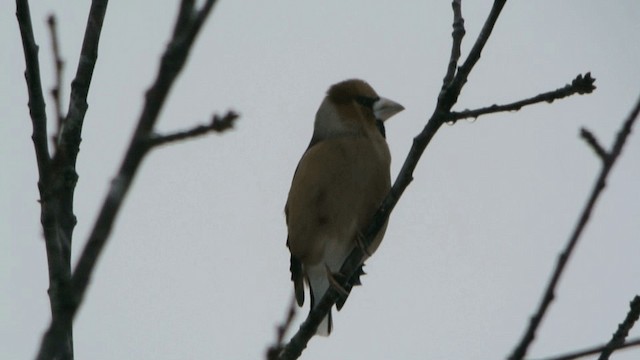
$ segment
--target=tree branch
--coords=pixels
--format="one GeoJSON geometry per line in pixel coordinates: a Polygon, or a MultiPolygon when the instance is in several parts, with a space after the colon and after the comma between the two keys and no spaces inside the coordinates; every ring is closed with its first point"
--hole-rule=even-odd
{"type": "MultiPolygon", "coordinates": [[[[37,359],[73,359],[73,343],[71,319],[69,312],[73,298],[71,291],[71,250],[72,234],[77,220],[73,212],[73,195],[77,178],[75,166],[79,143],[83,112],[78,123],[76,114],[63,120],[61,105],[62,62],[58,45],[55,20],[51,15],[49,20],[55,64],[56,82],[52,93],[56,107],[56,115],[58,122],[56,152],[52,159],[48,152],[46,120],[42,90],[39,78],[39,66],[37,60],[37,47],[33,38],[28,4],[27,0],[17,0],[17,16],[22,35],[27,65],[27,79],[32,117],[34,121],[34,140],[40,173],[39,187],[41,196],[41,220],[43,227],[47,253],[50,284],[48,292],[52,311],[52,325],[44,336],[37,359]],[[68,133],[77,137],[77,141],[68,141],[68,133]]],[[[70,107],[81,97],[85,102],[95,58],[87,60],[87,52],[97,47],[106,1],[101,2],[94,0],[91,7],[79,68],[79,74],[72,85],[70,107]],[[87,88],[78,95],[79,83],[85,83],[87,88]],[[88,66],[91,70],[88,74],[83,75],[88,66]]]]}
{"type": "MultiPolygon", "coordinates": [[[[601,345],[594,347],[565,354],[542,359],[539,360],[571,360],[581,358],[583,357],[600,353],[606,349],[610,345],[608,344],[604,345],[601,345]]],[[[640,345],[640,337],[632,340],[625,342],[616,346],[614,350],[623,349],[640,345]]]]}
{"type": "Polygon", "coordinates": [[[282,324],[278,325],[277,330],[277,335],[275,343],[268,348],[266,356],[267,360],[276,360],[284,347],[283,343],[286,332],[291,326],[296,313],[296,305],[295,296],[292,296],[285,320],[282,324]]]}
{"type": "Polygon", "coordinates": [[[453,38],[450,59],[448,65],[447,72],[443,80],[442,91],[450,84],[454,77],[455,73],[461,53],[461,45],[463,38],[466,33],[464,26],[464,18],[462,17],[461,0],[452,0],[452,7],[454,16],[452,38],[453,38]]]}
{"type": "MultiPolygon", "coordinates": [[[[55,82],[53,87],[51,90],[51,94],[55,107],[57,126],[58,133],[62,127],[64,116],[62,110],[62,81],[64,65],[64,61],[62,59],[60,54],[57,30],[57,22],[54,15],[50,15],[47,22],[48,22],[50,33],[54,63],[55,82]]],[[[54,137],[56,144],[58,141],[59,133],[54,137]]]]}
{"type": "Polygon", "coordinates": [[[218,116],[217,114],[213,115],[211,122],[206,125],[200,125],[188,130],[180,131],[172,134],[164,135],[151,135],[148,141],[150,147],[155,147],[169,143],[188,139],[204,135],[210,132],[214,132],[221,133],[232,128],[235,121],[239,116],[233,111],[229,111],[222,117],[218,116]]]}
{"type": "Polygon", "coordinates": [[[602,168],[586,204],[572,233],[565,248],[560,255],[556,265],[537,310],[530,320],[529,325],[519,343],[508,358],[510,360],[518,360],[523,359],[527,352],[528,348],[535,338],[535,334],[545,314],[548,307],[555,297],[554,293],[558,282],[569,259],[589,219],[596,202],[606,185],[607,178],[615,162],[620,154],[626,140],[640,111],[640,97],[623,125],[617,136],[614,144],[605,161],[602,162],[602,168]]]}
{"type": "MultiPolygon", "coordinates": [[[[84,295],[97,260],[107,240],[117,213],[141,162],[149,147],[146,140],[152,132],[161,108],[174,81],[182,69],[201,24],[196,24],[195,20],[184,24],[171,40],[163,55],[157,77],[155,82],[146,95],[145,105],[139,120],[137,128],[117,175],[112,182],[111,186],[92,231],[75,268],[72,279],[76,305],[74,309],[74,315],[84,295]]],[[[215,0],[208,0],[204,8],[198,12],[199,17],[206,16],[215,0]]]]}
{"type": "MultiPolygon", "coordinates": [[[[47,127],[47,121],[45,107],[45,103],[41,83],[38,53],[39,48],[35,41],[33,31],[30,13],[29,4],[27,0],[16,0],[16,15],[20,30],[25,60],[26,65],[25,76],[27,86],[29,101],[28,105],[33,128],[32,138],[34,145],[39,173],[39,188],[45,180],[49,178],[50,156],[48,148],[47,127]]],[[[41,201],[43,201],[43,195],[41,189],[41,201]]]]}
{"type": "Polygon", "coordinates": [[[613,351],[619,348],[624,344],[629,332],[639,318],[640,316],[640,296],[636,295],[630,303],[630,308],[624,320],[618,327],[612,338],[600,354],[599,360],[608,360],[613,351]]]}
{"type": "Polygon", "coordinates": [[[588,71],[584,76],[580,74],[571,83],[555,90],[539,94],[530,98],[503,105],[493,105],[483,108],[458,112],[451,112],[447,121],[454,121],[467,118],[476,118],[482,115],[501,112],[520,110],[522,107],[535,104],[542,102],[546,102],[551,103],[556,100],[576,94],[589,94],[596,88],[593,84],[595,80],[588,71]]]}
{"type": "MultiPolygon", "coordinates": [[[[38,186],[40,197],[41,213],[40,217],[44,235],[48,265],[49,283],[48,294],[52,319],[60,320],[65,308],[68,297],[70,281],[70,250],[64,245],[70,242],[60,225],[60,194],[56,186],[59,182],[60,174],[54,170],[48,147],[47,121],[39,67],[38,52],[38,47],[35,42],[31,20],[29,5],[27,0],[16,0],[16,14],[22,40],[26,67],[25,75],[29,100],[29,106],[33,129],[32,138],[34,145],[39,174],[38,186]]],[[[56,333],[60,346],[60,359],[73,359],[72,331],[70,326],[56,328],[56,333]]]]}
{"type": "Polygon", "coordinates": [[[451,83],[444,89],[440,93],[437,108],[450,110],[457,101],[463,87],[467,80],[468,76],[479,59],[482,51],[488,40],[495,24],[507,0],[494,0],[493,5],[480,33],[467,58],[463,64],[459,69],[451,83]]]}
{"type": "Polygon", "coordinates": [[[580,132],[581,137],[592,149],[600,159],[601,161],[606,162],[609,156],[607,152],[600,144],[593,133],[589,130],[583,127],[580,132]]]}
{"type": "Polygon", "coordinates": [[[102,26],[105,18],[108,0],[93,0],[90,8],[81,51],[75,77],[71,84],[71,89],[69,106],[66,118],[60,130],[59,146],[56,155],[65,161],[75,171],[75,164],[81,140],[81,134],[84,118],[88,107],[87,98],[98,54],[98,49],[102,26]]]}
{"type": "MultiPolygon", "coordinates": [[[[139,119],[137,128],[118,172],[112,183],[94,226],[76,266],[71,279],[72,288],[64,316],[53,319],[45,335],[37,359],[46,359],[55,358],[60,350],[60,329],[69,328],[83,299],[97,261],[106,243],[115,219],[143,157],[150,148],[147,141],[157,120],[161,108],[174,81],[184,65],[197,34],[216,0],[208,0],[198,12],[193,9],[193,1],[182,1],[180,14],[192,14],[187,21],[177,23],[176,30],[162,57],[159,71],[154,85],[148,90],[144,107],[139,119]]],[[[90,17],[77,76],[72,85],[72,99],[69,112],[62,134],[63,144],[68,144],[71,149],[76,149],[76,153],[62,154],[61,158],[72,155],[74,163],[80,139],[80,129],[86,106],[86,94],[88,90],[88,81],[93,70],[93,64],[88,64],[97,54],[97,47],[91,44],[92,39],[96,42],[102,20],[90,17]]],[[[104,15],[106,2],[93,1],[92,12],[96,11],[104,15]]]]}

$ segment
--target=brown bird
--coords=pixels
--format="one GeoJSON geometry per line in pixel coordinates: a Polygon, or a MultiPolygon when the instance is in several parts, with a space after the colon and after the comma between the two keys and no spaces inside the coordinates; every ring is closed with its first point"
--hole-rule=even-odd
{"type": "MultiPolygon", "coordinates": [[[[311,310],[334,281],[330,278],[339,271],[346,258],[358,243],[360,237],[390,188],[390,153],[386,142],[383,122],[404,109],[402,105],[379,96],[367,82],[351,78],[330,87],[316,114],[312,139],[301,159],[294,175],[285,208],[288,231],[287,245],[291,253],[291,273],[298,305],[302,306],[304,302],[304,279],[310,287],[311,310]]],[[[317,334],[328,336],[333,326],[330,311],[317,330],[317,334]]],[[[366,252],[371,255],[380,244],[386,228],[386,223],[366,252]]],[[[342,306],[350,289],[342,289],[346,295],[336,303],[339,311],[342,306]]],[[[350,283],[357,284],[361,270],[350,283]]]]}

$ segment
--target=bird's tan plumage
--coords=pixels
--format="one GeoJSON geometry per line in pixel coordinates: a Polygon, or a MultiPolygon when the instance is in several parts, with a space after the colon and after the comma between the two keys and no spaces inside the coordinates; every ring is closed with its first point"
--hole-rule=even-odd
{"type": "MultiPolygon", "coordinates": [[[[291,270],[298,304],[302,305],[304,301],[303,278],[307,281],[311,290],[311,307],[315,305],[329,287],[327,268],[333,273],[338,272],[345,259],[356,245],[357,238],[366,227],[390,188],[390,155],[386,140],[376,124],[377,105],[382,100],[366,82],[359,80],[348,80],[331,86],[316,115],[312,140],[299,163],[294,176],[285,209],[288,229],[287,244],[291,253],[291,270]]],[[[330,313],[318,330],[319,334],[328,335],[331,330],[331,318],[330,313]]],[[[386,99],[382,99],[392,115],[403,109],[400,105],[386,99]]],[[[368,250],[372,254],[381,242],[384,232],[384,227],[368,250]]]]}

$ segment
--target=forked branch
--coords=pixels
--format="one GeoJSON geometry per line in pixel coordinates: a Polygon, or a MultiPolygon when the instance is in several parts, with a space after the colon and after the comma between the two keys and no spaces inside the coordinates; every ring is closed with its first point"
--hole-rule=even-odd
{"type": "MultiPolygon", "coordinates": [[[[521,340],[508,358],[510,360],[520,360],[524,358],[530,345],[534,339],[538,328],[548,308],[555,296],[555,290],[567,263],[590,217],[594,207],[606,184],[608,176],[612,168],[619,156],[623,147],[640,112],[640,97],[619,131],[611,150],[608,152],[604,151],[600,145],[596,151],[607,155],[605,156],[599,154],[602,165],[600,173],[584,208],[564,249],[558,258],[556,265],[535,313],[531,318],[528,326],[521,340]]],[[[596,142],[587,138],[587,143],[593,148],[596,142]]],[[[595,139],[592,135],[591,138],[595,139]]]]}

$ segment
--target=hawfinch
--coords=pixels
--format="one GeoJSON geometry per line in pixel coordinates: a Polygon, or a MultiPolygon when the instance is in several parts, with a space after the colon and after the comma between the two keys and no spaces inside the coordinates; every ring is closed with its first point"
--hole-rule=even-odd
{"type": "MultiPolygon", "coordinates": [[[[290,268],[297,304],[302,307],[304,300],[304,279],[309,284],[311,310],[322,297],[331,284],[337,284],[334,278],[352,250],[361,243],[359,238],[390,189],[390,153],[386,142],[383,122],[404,109],[402,105],[379,96],[368,83],[361,80],[353,79],[338,83],[330,87],[316,114],[312,138],[295,171],[285,209],[288,232],[287,245],[291,253],[290,268]]],[[[331,312],[318,327],[317,334],[327,336],[332,330],[331,312]]],[[[386,223],[365,253],[372,254],[380,244],[386,228],[386,223]]],[[[335,305],[340,310],[351,288],[340,291],[345,294],[335,305]]],[[[349,283],[359,284],[360,270],[349,283]]]]}

